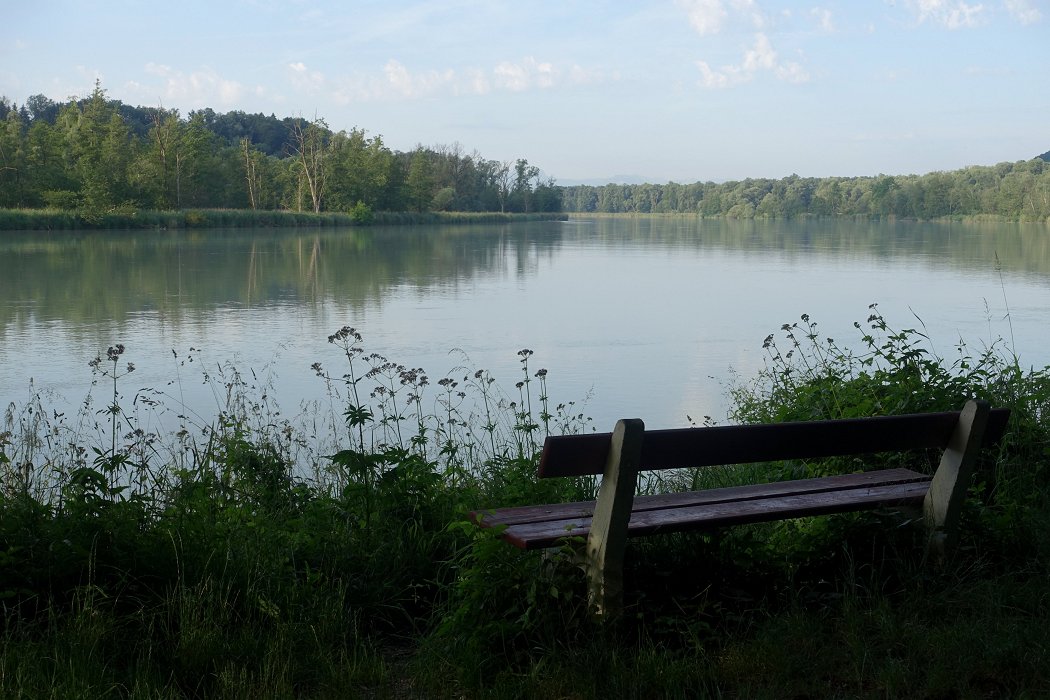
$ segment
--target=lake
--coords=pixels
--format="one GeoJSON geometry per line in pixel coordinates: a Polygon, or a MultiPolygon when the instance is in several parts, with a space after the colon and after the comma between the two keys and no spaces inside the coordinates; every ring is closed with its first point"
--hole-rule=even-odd
{"type": "Polygon", "coordinates": [[[327,390],[310,365],[319,362],[334,376],[345,372],[346,360],[326,338],[345,324],[362,332],[366,350],[427,372],[432,386],[447,373],[458,380],[477,369],[488,369],[511,397],[522,374],[518,350],[530,348],[529,373],[546,367],[551,402],[575,402],[599,430],[609,430],[618,417],[642,417],[649,427],[680,427],[707,417],[726,419],[728,383],[751,378],[764,364],[763,338],[808,313],[840,345],[860,345],[854,321],[864,322],[873,302],[893,327],[926,327],[934,351],[950,358],[960,337],[977,351],[1001,338],[1005,351],[1016,350],[1024,365],[1050,365],[1050,229],[1041,225],[823,221],[739,221],[624,217],[523,224],[305,230],[221,230],[49,233],[0,232],[0,402],[21,404],[42,391],[51,410],[74,412],[91,391],[97,408],[106,401],[106,388],[93,387],[88,361],[120,342],[137,371],[119,381],[125,407],[143,387],[159,390],[170,411],[212,421],[224,399],[214,383],[204,384],[202,371],[214,377],[227,361],[279,403],[285,417],[299,416],[305,402],[325,399],[327,390]]]}

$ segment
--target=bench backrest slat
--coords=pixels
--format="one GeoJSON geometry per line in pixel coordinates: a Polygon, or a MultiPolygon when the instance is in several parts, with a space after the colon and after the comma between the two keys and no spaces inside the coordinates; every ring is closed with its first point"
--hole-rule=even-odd
{"type": "MultiPolygon", "coordinates": [[[[641,468],[645,470],[698,467],[795,459],[813,459],[831,456],[945,447],[958,421],[959,411],[835,420],[645,431],[642,445],[641,468]]],[[[546,439],[540,463],[539,477],[585,476],[602,473],[608,456],[611,433],[581,435],[551,436],[546,439]]],[[[992,409],[984,438],[984,445],[994,444],[1002,435],[1010,412],[1006,409],[992,409]]]]}

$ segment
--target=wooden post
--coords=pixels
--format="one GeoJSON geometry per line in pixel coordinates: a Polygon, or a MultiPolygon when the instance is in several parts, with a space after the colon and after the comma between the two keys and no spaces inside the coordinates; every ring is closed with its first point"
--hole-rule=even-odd
{"type": "Polygon", "coordinates": [[[589,586],[589,602],[593,613],[600,617],[612,618],[622,611],[623,560],[629,522],[635,494],[645,425],[641,419],[624,419],[616,423],[588,537],[586,551],[589,586]]]}
{"type": "Polygon", "coordinates": [[[936,561],[944,560],[954,546],[958,536],[958,523],[962,506],[972,479],[972,473],[990,411],[990,405],[986,401],[969,400],[961,412],[958,423],[944,451],[924,501],[924,514],[929,535],[928,555],[936,561]]]}

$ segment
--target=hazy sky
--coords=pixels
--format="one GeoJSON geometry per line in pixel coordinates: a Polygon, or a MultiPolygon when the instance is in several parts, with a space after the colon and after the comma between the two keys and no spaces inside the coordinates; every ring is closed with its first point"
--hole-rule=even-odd
{"type": "Polygon", "coordinates": [[[397,150],[457,142],[491,160],[524,158],[561,181],[635,176],[654,182],[774,177],[921,173],[1028,159],[1050,148],[1050,0],[816,0],[809,2],[758,0],[579,1],[575,0],[310,1],[228,0],[163,2],[39,0],[6,4],[0,35],[0,94],[20,104],[38,92],[59,101],[89,94],[97,77],[110,97],[135,105],[178,108],[184,116],[197,107],[324,119],[335,131],[359,126],[397,150]]]}

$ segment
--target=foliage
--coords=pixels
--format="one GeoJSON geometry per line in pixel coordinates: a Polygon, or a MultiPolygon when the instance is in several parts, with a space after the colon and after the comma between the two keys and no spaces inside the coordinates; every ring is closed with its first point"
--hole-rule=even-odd
{"type": "Polygon", "coordinates": [[[311,120],[197,110],[184,117],[174,109],[131,107],[107,97],[99,82],[90,97],[58,104],[38,94],[20,108],[0,99],[0,208],[74,210],[78,220],[94,226],[112,214],[132,215],[140,210],[235,209],[267,211],[358,212],[356,219],[366,222],[365,212],[428,211],[551,213],[561,210],[560,190],[539,180],[539,170],[531,166],[520,172],[512,194],[507,189],[508,164],[487,160],[477,153],[465,154],[459,145],[417,149],[407,154],[390,150],[379,135],[371,136],[361,129],[333,131],[321,117],[311,120]]]}
{"type": "MultiPolygon", "coordinates": [[[[766,370],[732,390],[740,421],[790,420],[953,408],[972,395],[1012,409],[1008,434],[981,466],[966,520],[962,556],[941,571],[922,567],[916,533],[892,513],[834,516],[632,541],[626,572],[628,616],[618,625],[599,624],[584,614],[584,581],[576,566],[576,542],[549,554],[519,552],[465,520],[470,509],[593,497],[593,480],[535,480],[535,451],[546,433],[587,430],[588,420],[549,399],[548,375],[523,348],[515,388],[505,392],[484,369],[431,381],[423,371],[366,351],[360,331],[344,326],[328,337],[340,369],[313,368],[331,396],[330,406],[309,416],[310,430],[287,421],[228,364],[206,375],[224,401],[214,425],[186,422],[174,436],[153,435],[121,394],[130,352],[118,343],[90,363],[106,400],[70,421],[48,410],[41,396],[7,410],[0,432],[0,694],[12,696],[289,697],[402,696],[465,697],[806,697],[967,697],[1040,695],[1050,691],[1050,618],[1044,586],[1050,569],[1048,486],[1050,385],[1046,370],[1025,371],[996,344],[973,356],[961,342],[950,361],[936,356],[921,329],[895,330],[873,307],[856,351],[822,336],[809,318],[783,326],[783,348],[770,336],[766,370]]],[[[713,486],[756,475],[715,469],[680,476],[691,487],[713,486]]],[[[850,469],[852,464],[812,464],[806,470],[850,469]]]]}
{"type": "Polygon", "coordinates": [[[1050,222],[1050,166],[1044,158],[919,175],[807,178],[792,175],[782,179],[756,178],[721,183],[707,182],[628,185],[622,184],[568,186],[563,188],[564,211],[584,213],[691,214],[707,217],[750,218],[790,218],[804,216],[837,216],[912,219],[956,219],[993,218],[1014,221],[1050,222]]]}

